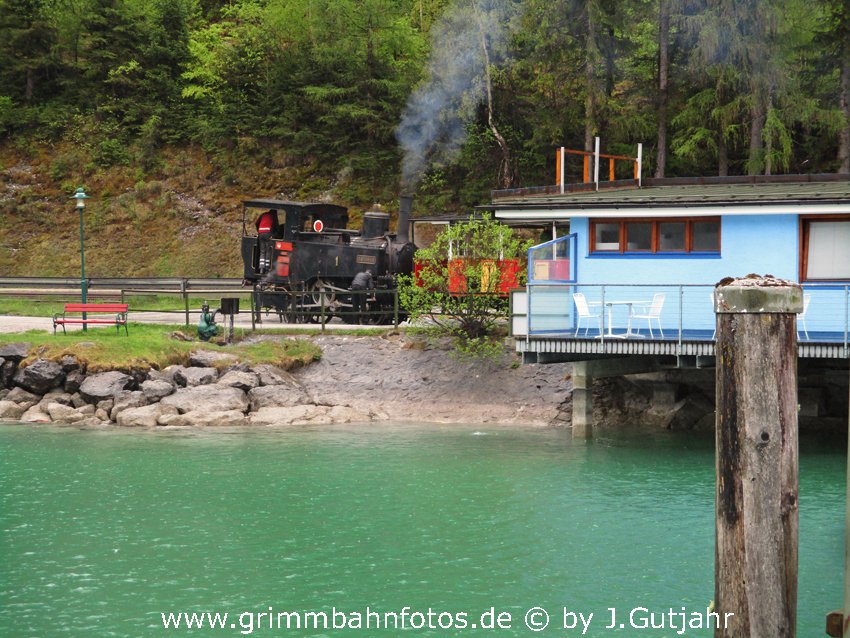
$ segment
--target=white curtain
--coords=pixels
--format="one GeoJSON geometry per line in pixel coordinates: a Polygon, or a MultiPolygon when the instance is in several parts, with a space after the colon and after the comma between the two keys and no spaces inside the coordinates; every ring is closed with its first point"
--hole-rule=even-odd
{"type": "Polygon", "coordinates": [[[809,222],[808,258],[806,278],[811,279],[850,279],[850,221],[809,222]]]}

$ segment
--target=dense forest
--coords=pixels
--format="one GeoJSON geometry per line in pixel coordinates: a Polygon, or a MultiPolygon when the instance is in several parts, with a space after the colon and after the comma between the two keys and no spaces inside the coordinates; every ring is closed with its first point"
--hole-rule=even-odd
{"type": "Polygon", "coordinates": [[[193,166],[208,162],[211,169],[197,178],[234,185],[245,194],[270,196],[287,188],[297,196],[326,192],[355,207],[393,199],[402,182],[426,209],[462,208],[486,201],[489,189],[554,182],[554,147],[590,149],[594,135],[602,138],[602,152],[633,155],[638,142],[644,143],[645,175],[668,176],[850,171],[850,7],[839,0],[169,0],[0,0],[0,147],[17,157],[40,156],[58,195],[85,181],[109,192],[106,173],[120,171],[126,184],[143,186],[170,173],[177,158],[193,166]],[[265,169],[291,172],[289,186],[261,177],[265,169]]]}

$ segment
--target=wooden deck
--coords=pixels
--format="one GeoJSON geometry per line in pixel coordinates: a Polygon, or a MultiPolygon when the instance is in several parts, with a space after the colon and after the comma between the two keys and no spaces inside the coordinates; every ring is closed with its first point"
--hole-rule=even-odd
{"type": "MultiPolygon", "coordinates": [[[[525,362],[562,360],[567,361],[580,361],[610,355],[655,356],[713,358],[715,354],[715,344],[710,331],[685,331],[680,341],[678,334],[673,338],[649,338],[648,334],[644,337],[627,339],[590,336],[586,338],[581,335],[576,338],[565,335],[548,335],[514,336],[516,352],[523,354],[525,362]]],[[[835,333],[816,334],[809,331],[810,339],[801,338],[798,342],[798,354],[799,358],[850,359],[850,349],[844,341],[844,335],[835,333]]]]}
{"type": "MultiPolygon", "coordinates": [[[[515,347],[526,362],[580,361],[609,357],[673,357],[683,364],[683,358],[691,358],[696,365],[712,365],[715,354],[713,309],[710,304],[712,286],[615,286],[581,286],[577,284],[562,284],[532,289],[545,291],[531,304],[528,291],[520,289],[511,292],[511,334],[515,341],[515,347]],[[593,310],[603,329],[592,320],[579,323],[572,301],[572,290],[583,290],[593,299],[631,298],[635,295],[651,298],[650,291],[660,289],[667,293],[671,303],[664,307],[663,337],[656,327],[651,334],[645,322],[636,326],[622,310],[612,320],[610,312],[600,311],[600,301],[593,310]]],[[[814,359],[850,359],[850,285],[828,286],[806,285],[803,292],[811,298],[810,313],[798,318],[798,357],[814,359]]]]}

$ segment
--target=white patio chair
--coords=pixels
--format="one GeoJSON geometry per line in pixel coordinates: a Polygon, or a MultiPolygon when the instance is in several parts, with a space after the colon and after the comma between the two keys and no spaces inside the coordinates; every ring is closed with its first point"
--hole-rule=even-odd
{"type": "Polygon", "coordinates": [[[716,314],[714,311],[714,292],[711,292],[710,295],[711,304],[711,308],[712,314],[714,318],[714,328],[713,333],[711,339],[716,341],[717,325],[717,319],[716,314]]]}
{"type": "Polygon", "coordinates": [[[661,326],[660,317],[665,299],[665,293],[655,293],[652,302],[645,306],[636,306],[632,309],[632,313],[629,318],[630,326],[633,319],[646,319],[647,321],[650,334],[650,338],[654,338],[654,334],[652,328],[652,321],[655,320],[662,338],[664,338],[664,334],[661,326]]]}
{"type": "Polygon", "coordinates": [[[579,331],[582,319],[588,320],[585,327],[585,336],[588,336],[589,324],[589,320],[594,318],[598,319],[600,335],[602,332],[602,315],[601,310],[599,314],[591,313],[589,305],[583,293],[574,293],[573,296],[577,312],[577,325],[575,335],[577,338],[579,331]]]}
{"type": "Polygon", "coordinates": [[[809,337],[807,329],[806,318],[807,313],[811,299],[812,294],[804,294],[803,299],[804,303],[803,312],[797,315],[797,327],[798,337],[799,339],[800,325],[802,325],[803,331],[805,335],[806,340],[809,340],[809,337]]]}

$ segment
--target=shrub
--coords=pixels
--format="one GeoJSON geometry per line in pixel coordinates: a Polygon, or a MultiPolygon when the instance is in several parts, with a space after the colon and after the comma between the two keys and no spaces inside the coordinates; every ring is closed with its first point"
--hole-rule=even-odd
{"type": "Polygon", "coordinates": [[[508,299],[501,293],[502,278],[507,271],[503,262],[515,260],[523,263],[529,243],[517,238],[511,229],[487,216],[450,226],[437,236],[432,244],[416,252],[417,275],[400,278],[399,289],[401,303],[413,320],[424,320],[437,335],[454,337],[457,353],[469,355],[492,355],[503,351],[497,339],[503,332],[509,309],[508,299]]]}
{"type": "Polygon", "coordinates": [[[121,164],[125,165],[129,164],[130,158],[126,145],[121,141],[115,138],[109,138],[100,142],[93,151],[93,161],[99,166],[104,167],[108,167],[121,164]]]}

